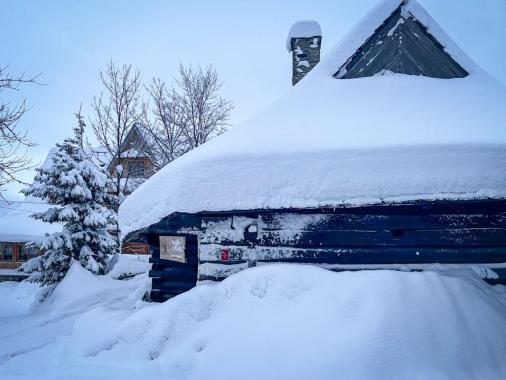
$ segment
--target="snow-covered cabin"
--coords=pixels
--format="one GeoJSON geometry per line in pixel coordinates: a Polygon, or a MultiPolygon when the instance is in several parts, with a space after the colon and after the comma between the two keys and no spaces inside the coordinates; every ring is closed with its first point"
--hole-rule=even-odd
{"type": "Polygon", "coordinates": [[[488,74],[463,52],[415,0],[388,0],[380,3],[287,94],[250,120],[172,162],[149,179],[121,205],[119,216],[124,241],[148,241],[152,258],[153,299],[164,299],[194,285],[197,280],[218,280],[245,268],[268,262],[298,262],[318,264],[334,270],[373,268],[406,268],[415,271],[437,263],[478,267],[491,282],[497,282],[506,261],[506,87],[488,74]]]}
{"type": "Polygon", "coordinates": [[[41,240],[47,234],[56,232],[60,226],[53,225],[32,219],[30,215],[36,212],[44,212],[50,205],[44,203],[39,200],[31,198],[26,198],[20,201],[0,203],[0,279],[8,275],[8,279],[21,276],[11,272],[1,270],[15,269],[31,258],[41,253],[37,249],[28,247],[27,248],[26,243],[41,240]]]}

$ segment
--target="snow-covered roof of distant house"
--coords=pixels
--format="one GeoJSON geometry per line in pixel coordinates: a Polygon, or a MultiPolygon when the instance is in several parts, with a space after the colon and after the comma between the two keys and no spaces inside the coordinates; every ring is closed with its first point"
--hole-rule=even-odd
{"type": "Polygon", "coordinates": [[[289,52],[291,52],[292,48],[291,42],[292,38],[304,38],[311,37],[322,36],[321,28],[318,22],[311,20],[302,20],[294,23],[289,30],[289,32],[286,41],[286,47],[289,52]]]}
{"type": "Polygon", "coordinates": [[[120,223],[123,234],[148,226],[175,212],[187,212],[340,206],[412,200],[502,198],[506,196],[506,87],[487,74],[458,47],[415,0],[386,0],[373,9],[307,76],[275,103],[249,120],[172,162],[149,179],[120,206],[120,223]],[[403,15],[410,14],[422,23],[444,49],[469,75],[456,79],[442,79],[420,76],[396,74],[353,79],[337,79],[334,75],[400,5],[403,15]]]}
{"type": "Polygon", "coordinates": [[[0,211],[0,242],[21,242],[36,241],[44,237],[45,233],[52,233],[61,230],[62,226],[60,225],[46,223],[41,221],[32,219],[30,215],[36,212],[42,212],[51,206],[38,199],[32,198],[26,198],[20,201],[6,203],[2,201],[0,211]]]}

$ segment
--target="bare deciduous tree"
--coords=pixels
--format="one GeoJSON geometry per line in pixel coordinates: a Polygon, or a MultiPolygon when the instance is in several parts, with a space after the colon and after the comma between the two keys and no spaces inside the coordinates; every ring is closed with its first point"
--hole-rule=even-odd
{"type": "Polygon", "coordinates": [[[153,108],[154,120],[151,124],[146,123],[145,128],[153,143],[152,148],[154,155],[157,159],[156,165],[158,169],[175,159],[187,151],[183,130],[184,122],[184,115],[177,100],[178,95],[173,89],[169,91],[164,83],[159,79],[153,79],[148,89],[150,95],[153,102],[153,108]]]}
{"type": "Polygon", "coordinates": [[[213,137],[222,133],[227,127],[231,111],[233,107],[231,102],[220,97],[219,92],[222,85],[214,68],[210,65],[204,69],[200,67],[196,70],[180,65],[178,78],[176,78],[177,87],[168,90],[164,82],[155,78],[148,89],[154,104],[155,121],[144,126],[155,143],[157,156],[162,158],[160,167],[164,165],[190,150],[204,143],[213,137]]]}
{"type": "MultiPolygon", "coordinates": [[[[28,109],[25,101],[17,105],[11,105],[7,102],[0,100],[0,197],[2,197],[1,191],[4,190],[5,185],[12,182],[21,182],[17,175],[22,171],[31,168],[31,160],[27,155],[26,150],[35,145],[27,137],[26,131],[19,130],[19,121],[28,109]]],[[[13,77],[6,72],[6,66],[0,69],[0,93],[4,90],[10,90],[17,91],[22,84],[31,83],[36,83],[36,77],[27,78],[23,75],[17,77],[13,77]]]]}
{"type": "Polygon", "coordinates": [[[210,138],[220,134],[224,131],[228,124],[230,113],[233,107],[231,102],[220,97],[219,93],[222,83],[219,79],[216,71],[211,65],[204,69],[200,68],[196,71],[191,68],[186,68],[180,64],[178,81],[177,82],[180,89],[177,99],[180,109],[184,116],[184,125],[183,132],[190,150],[208,141],[210,138]]]}
{"type": "MultiPolygon", "coordinates": [[[[144,105],[140,96],[141,84],[140,71],[129,65],[118,67],[111,62],[107,67],[105,71],[100,73],[101,81],[105,89],[98,98],[94,98],[92,106],[95,115],[91,120],[91,127],[97,139],[107,152],[117,168],[110,173],[113,193],[121,200],[128,186],[129,174],[123,170],[123,161],[131,152],[124,152],[123,142],[134,125],[142,123],[145,114],[144,105]]],[[[97,156],[98,161],[103,157],[97,156]]]]}

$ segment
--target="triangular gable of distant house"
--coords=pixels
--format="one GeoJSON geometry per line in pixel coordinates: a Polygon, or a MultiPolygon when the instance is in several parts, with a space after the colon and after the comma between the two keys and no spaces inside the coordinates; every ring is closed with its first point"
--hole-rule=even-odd
{"type": "MultiPolygon", "coordinates": [[[[151,161],[153,159],[150,147],[152,144],[146,131],[144,131],[142,125],[138,124],[134,124],[127,133],[122,143],[120,148],[123,152],[127,152],[127,156],[134,158],[148,157],[151,161]]],[[[108,169],[115,165],[116,161],[115,157],[109,161],[108,165],[108,169]]]]}
{"type": "Polygon", "coordinates": [[[447,79],[465,77],[470,74],[454,59],[445,51],[445,47],[428,29],[417,17],[414,11],[409,6],[412,0],[403,0],[395,10],[374,32],[360,47],[339,69],[334,75],[336,78],[347,79],[385,75],[392,73],[422,76],[447,79]]]}

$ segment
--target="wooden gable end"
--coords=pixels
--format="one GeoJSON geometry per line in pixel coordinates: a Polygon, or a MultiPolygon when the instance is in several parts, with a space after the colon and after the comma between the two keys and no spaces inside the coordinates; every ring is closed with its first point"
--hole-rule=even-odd
{"type": "Polygon", "coordinates": [[[453,59],[444,49],[440,42],[435,39],[423,24],[419,21],[401,5],[373,34],[337,72],[334,76],[340,79],[348,79],[373,76],[394,73],[446,79],[467,77],[468,72],[453,59]]]}

